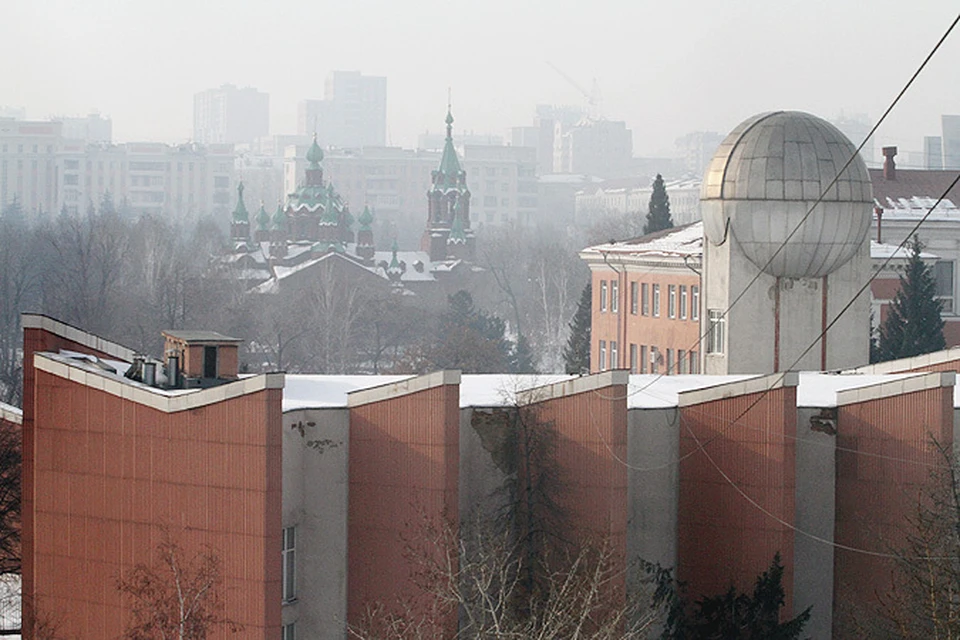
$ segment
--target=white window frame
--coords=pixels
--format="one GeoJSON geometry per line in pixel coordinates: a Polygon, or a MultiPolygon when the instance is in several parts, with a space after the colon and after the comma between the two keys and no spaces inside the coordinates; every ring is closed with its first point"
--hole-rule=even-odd
{"type": "Polygon", "coordinates": [[[638,373],[638,345],[632,342],[629,346],[629,363],[630,373],[634,374],[638,373]]]}
{"type": "Polygon", "coordinates": [[[687,374],[688,372],[686,358],[687,351],[680,349],[677,352],[677,373],[682,374],[687,374]]]}
{"type": "Polygon", "coordinates": [[[282,626],[282,631],[281,640],[296,640],[296,622],[290,622],[282,626]]]}
{"type": "Polygon", "coordinates": [[[601,280],[600,285],[600,309],[601,313],[606,312],[607,310],[607,280],[601,280]]]}
{"type": "Polygon", "coordinates": [[[296,600],[297,585],[296,578],[296,539],[297,535],[296,526],[283,528],[282,535],[282,570],[281,574],[282,582],[283,602],[291,602],[296,600]]]}
{"type": "Polygon", "coordinates": [[[676,373],[675,369],[674,354],[674,350],[671,348],[666,348],[666,371],[667,375],[672,375],[676,373]]]}
{"type": "Polygon", "coordinates": [[[599,347],[598,351],[599,355],[598,370],[602,372],[606,369],[607,345],[605,340],[599,340],[599,347]]]}
{"type": "Polygon", "coordinates": [[[619,282],[616,280],[612,280],[610,283],[610,300],[611,312],[615,314],[619,312],[619,282]]]}
{"type": "Polygon", "coordinates": [[[648,283],[641,283],[641,316],[650,316],[650,298],[649,287],[648,283]]]}
{"type": "Polygon", "coordinates": [[[679,316],[681,320],[686,320],[688,315],[687,310],[688,298],[687,285],[679,285],[679,316]]]}
{"type": "Polygon", "coordinates": [[[653,284],[653,305],[652,313],[653,317],[660,317],[660,284],[653,284]]]}
{"type": "Polygon", "coordinates": [[[691,319],[695,321],[699,321],[699,314],[700,294],[698,285],[691,285],[691,319]]]}
{"type": "Polygon", "coordinates": [[[648,367],[647,359],[648,357],[648,349],[646,345],[640,345],[640,373],[647,373],[648,367]]]}
{"type": "Polygon", "coordinates": [[[698,354],[698,352],[690,350],[688,355],[690,363],[689,372],[692,374],[699,374],[700,372],[698,354]]]}
{"type": "Polygon", "coordinates": [[[672,319],[676,318],[677,314],[677,294],[676,285],[668,285],[668,317],[672,319]]]}
{"type": "Polygon", "coordinates": [[[637,281],[631,281],[630,284],[630,305],[631,303],[630,311],[631,315],[637,315],[639,307],[639,286],[637,281]]]}
{"type": "Polygon", "coordinates": [[[723,310],[717,309],[712,309],[708,311],[709,332],[708,330],[708,342],[707,346],[709,354],[724,354],[725,325],[725,318],[723,310]]]}
{"type": "Polygon", "coordinates": [[[615,369],[619,368],[618,349],[618,345],[617,341],[610,341],[610,369],[615,369]]]}

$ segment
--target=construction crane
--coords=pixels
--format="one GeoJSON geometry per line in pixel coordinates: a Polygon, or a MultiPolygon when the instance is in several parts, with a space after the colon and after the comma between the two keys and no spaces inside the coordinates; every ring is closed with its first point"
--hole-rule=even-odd
{"type": "Polygon", "coordinates": [[[580,84],[570,76],[550,61],[545,61],[549,66],[577,90],[585,98],[586,104],[586,112],[591,119],[598,120],[603,118],[602,107],[602,96],[596,78],[593,79],[591,89],[589,92],[580,84]]]}

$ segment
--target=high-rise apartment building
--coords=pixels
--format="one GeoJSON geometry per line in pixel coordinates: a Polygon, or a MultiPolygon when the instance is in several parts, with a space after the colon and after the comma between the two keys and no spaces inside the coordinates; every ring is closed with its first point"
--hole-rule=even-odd
{"type": "Polygon", "coordinates": [[[304,100],[298,106],[298,134],[317,134],[319,142],[325,147],[356,148],[371,146],[384,146],[386,142],[386,77],[364,76],[358,71],[333,71],[326,78],[324,100],[304,100]]]}
{"type": "Polygon", "coordinates": [[[81,140],[87,143],[96,144],[108,144],[112,142],[112,119],[103,117],[98,113],[92,113],[83,117],[62,117],[52,118],[63,123],[62,134],[64,138],[81,140]]]}
{"type": "Polygon", "coordinates": [[[943,149],[942,138],[939,136],[924,136],[924,151],[923,149],[924,160],[923,168],[929,170],[943,170],[943,149]]]}
{"type": "Polygon", "coordinates": [[[942,135],[943,169],[950,170],[960,169],[960,115],[941,115],[942,135]]]}
{"type": "Polygon", "coordinates": [[[218,88],[210,89],[194,95],[194,141],[203,144],[224,144],[249,143],[259,137],[268,135],[269,129],[269,95],[251,87],[239,88],[230,84],[225,84],[218,88]]]}
{"type": "Polygon", "coordinates": [[[590,120],[586,119],[569,128],[565,129],[561,121],[555,123],[553,172],[592,175],[608,179],[626,177],[631,173],[632,145],[632,131],[626,128],[626,123],[622,121],[598,120],[590,120]]]}

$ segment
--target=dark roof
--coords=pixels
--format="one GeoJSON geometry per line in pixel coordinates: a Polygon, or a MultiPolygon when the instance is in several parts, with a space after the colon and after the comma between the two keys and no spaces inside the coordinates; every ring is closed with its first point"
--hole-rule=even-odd
{"type": "MultiPolygon", "coordinates": [[[[869,169],[875,200],[882,206],[886,207],[888,198],[895,202],[901,198],[907,199],[915,197],[923,197],[936,199],[940,197],[957,175],[956,171],[941,170],[901,169],[897,168],[895,172],[895,180],[885,180],[882,169],[869,169]]],[[[946,196],[956,205],[960,205],[960,186],[954,186],[946,196]]]]}
{"type": "Polygon", "coordinates": [[[234,342],[236,343],[243,342],[243,339],[226,336],[215,331],[199,330],[164,330],[161,334],[175,339],[190,343],[215,342],[221,343],[224,342],[234,342]]]}

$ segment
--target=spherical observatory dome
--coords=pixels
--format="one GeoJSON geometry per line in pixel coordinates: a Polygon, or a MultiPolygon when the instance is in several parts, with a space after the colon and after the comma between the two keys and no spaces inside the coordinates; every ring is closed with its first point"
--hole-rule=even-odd
{"type": "Polygon", "coordinates": [[[857,155],[792,237],[788,238],[857,148],[832,124],[807,113],[782,111],[761,114],[743,121],[722,142],[705,175],[701,196],[704,232],[710,242],[720,246],[732,234],[750,261],[769,275],[794,278],[821,277],[835,271],[853,257],[865,242],[870,228],[873,202],[871,181],[864,161],[857,155]]]}

